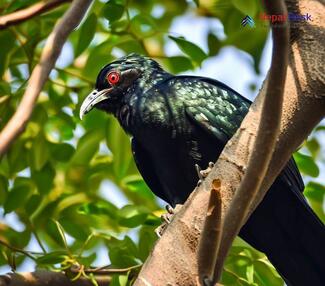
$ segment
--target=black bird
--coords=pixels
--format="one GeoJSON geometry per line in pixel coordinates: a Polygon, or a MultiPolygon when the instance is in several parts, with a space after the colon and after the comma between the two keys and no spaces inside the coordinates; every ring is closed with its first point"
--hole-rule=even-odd
{"type": "MultiPolygon", "coordinates": [[[[80,110],[80,118],[94,107],[115,115],[123,129],[132,136],[132,150],[136,164],[145,181],[155,194],[173,206],[184,202],[197,184],[196,164],[202,167],[207,166],[209,162],[217,159],[226,143],[236,131],[249,109],[250,101],[219,81],[209,78],[193,76],[175,76],[165,71],[152,59],[134,54],[131,54],[107,65],[100,71],[96,83],[96,88],[84,101],[80,110]]],[[[323,224],[310,208],[302,194],[304,186],[301,176],[293,159],[291,159],[273,184],[263,200],[242,228],[239,235],[252,246],[266,254],[288,285],[300,286],[325,286],[325,229],[323,224]]]]}

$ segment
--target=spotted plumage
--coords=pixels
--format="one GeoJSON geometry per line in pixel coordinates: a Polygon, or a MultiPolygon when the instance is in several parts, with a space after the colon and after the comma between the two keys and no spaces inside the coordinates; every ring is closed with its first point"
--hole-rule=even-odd
{"type": "MultiPolygon", "coordinates": [[[[238,128],[249,108],[250,102],[235,91],[221,82],[204,77],[188,76],[175,76],[163,70],[158,63],[149,58],[132,54],[105,66],[99,73],[96,84],[96,90],[86,98],[80,109],[81,117],[95,107],[115,115],[124,130],[132,136],[132,149],[135,161],[141,174],[148,185],[155,194],[173,206],[185,201],[197,183],[196,164],[203,168],[207,167],[209,162],[217,159],[226,143],[238,128]]],[[[325,265],[322,260],[325,255],[325,233],[324,226],[310,208],[302,195],[304,187],[300,174],[292,158],[276,180],[261,203],[240,231],[240,236],[253,246],[266,254],[286,281],[287,285],[325,285],[325,265]]]]}

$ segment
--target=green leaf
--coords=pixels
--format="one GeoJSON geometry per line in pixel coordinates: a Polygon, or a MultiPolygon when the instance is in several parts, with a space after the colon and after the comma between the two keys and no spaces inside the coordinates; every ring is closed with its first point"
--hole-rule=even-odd
{"type": "Polygon", "coordinates": [[[189,70],[193,70],[194,68],[194,67],[191,61],[188,57],[178,56],[174,56],[172,57],[168,57],[168,58],[164,60],[168,66],[171,72],[176,74],[189,70]]]}
{"type": "Polygon", "coordinates": [[[265,259],[260,259],[255,261],[254,262],[254,270],[255,270],[254,274],[255,282],[260,286],[271,286],[269,285],[276,286],[281,286],[283,285],[283,281],[280,276],[276,271],[274,267],[265,259]]]}
{"type": "Polygon", "coordinates": [[[152,18],[147,15],[145,15],[139,14],[132,18],[131,23],[131,31],[137,35],[144,36],[148,36],[155,32],[157,27],[156,27],[155,23],[152,18]]]}
{"type": "Polygon", "coordinates": [[[114,22],[118,20],[122,17],[124,12],[124,8],[122,5],[114,3],[116,2],[114,1],[108,1],[110,2],[106,3],[104,7],[103,6],[102,14],[110,23],[114,22]]]}
{"type": "Polygon", "coordinates": [[[107,201],[99,201],[101,202],[83,204],[79,209],[78,208],[79,213],[86,215],[106,215],[114,219],[117,217],[117,213],[118,209],[115,205],[112,204],[107,201]]]}
{"type": "Polygon", "coordinates": [[[81,71],[82,75],[92,80],[96,79],[99,70],[107,63],[108,63],[113,60],[113,58],[111,54],[112,45],[112,41],[106,41],[101,44],[90,50],[88,58],[85,66],[83,70],[81,71]]]}
{"type": "Polygon", "coordinates": [[[223,44],[223,42],[218,39],[214,34],[210,32],[208,35],[208,40],[209,56],[213,56],[218,54],[219,50],[222,48],[223,44]]]}
{"type": "Polygon", "coordinates": [[[37,171],[41,170],[46,163],[49,157],[49,152],[47,143],[43,135],[39,134],[35,139],[33,142],[33,144],[31,152],[31,158],[32,164],[35,170],[37,171]]]}
{"type": "Polygon", "coordinates": [[[61,113],[60,115],[53,117],[49,118],[46,123],[44,127],[45,134],[47,139],[52,142],[56,143],[72,139],[73,137],[73,130],[75,126],[71,120],[72,119],[67,117],[69,116],[61,113]]]}
{"type": "MultiPolygon", "coordinates": [[[[57,221],[53,219],[50,219],[47,224],[46,227],[47,234],[61,247],[66,249],[67,251],[68,249],[63,229],[57,221]]],[[[66,251],[65,252],[66,254],[66,251]]]]}
{"type": "Polygon", "coordinates": [[[90,255],[86,256],[78,257],[78,262],[85,266],[85,267],[89,268],[94,261],[95,261],[97,257],[96,253],[91,253],[90,255]]]}
{"type": "Polygon", "coordinates": [[[127,286],[128,284],[128,275],[114,275],[113,274],[112,279],[109,285],[112,286],[127,286]]]}
{"type": "Polygon", "coordinates": [[[0,44],[1,42],[0,49],[0,76],[1,78],[5,71],[8,66],[11,54],[15,45],[16,40],[12,33],[7,30],[4,30],[0,31],[0,44]]]}
{"type": "Polygon", "coordinates": [[[78,141],[78,143],[76,151],[71,159],[70,163],[73,165],[87,165],[98,150],[100,141],[102,140],[103,136],[102,132],[99,130],[95,130],[87,133],[78,141]]]}
{"type": "Polygon", "coordinates": [[[115,239],[117,238],[111,237],[110,239],[107,243],[107,246],[109,250],[109,256],[112,264],[117,266],[118,267],[127,267],[132,266],[137,264],[138,250],[136,246],[132,240],[127,236],[125,236],[123,240],[115,239]]]}
{"type": "Polygon", "coordinates": [[[43,195],[48,194],[51,190],[54,184],[53,183],[56,174],[55,170],[51,164],[46,164],[41,170],[32,172],[32,178],[34,181],[37,187],[39,194],[43,195]]]}
{"type": "Polygon", "coordinates": [[[70,218],[72,219],[65,217],[66,218],[60,220],[61,225],[63,226],[66,232],[77,240],[77,241],[82,242],[86,241],[86,240],[90,234],[89,223],[85,221],[85,219],[81,220],[79,215],[79,220],[74,219],[76,218],[70,218]]]}
{"type": "Polygon", "coordinates": [[[309,182],[305,188],[304,194],[305,194],[313,209],[317,214],[321,220],[325,223],[325,213],[323,208],[325,197],[325,186],[321,184],[314,182],[309,182]]]}
{"type": "Polygon", "coordinates": [[[73,155],[75,151],[74,147],[69,144],[65,143],[61,143],[63,144],[50,144],[49,147],[50,153],[52,158],[60,162],[66,162],[70,160],[70,159],[73,155]]]}
{"type": "Polygon", "coordinates": [[[68,249],[68,245],[66,239],[66,238],[63,227],[61,225],[58,221],[54,220],[52,221],[54,222],[58,232],[60,236],[64,246],[67,251],[68,249]]]}
{"type": "Polygon", "coordinates": [[[311,139],[306,142],[306,146],[310,152],[313,158],[315,159],[318,155],[320,151],[320,145],[316,138],[313,138],[311,139]]]}
{"type": "Polygon", "coordinates": [[[8,193],[4,206],[5,213],[8,213],[14,210],[18,209],[23,206],[31,194],[32,194],[33,190],[32,182],[29,179],[21,177],[17,177],[15,181],[13,187],[8,193]]]}
{"type": "Polygon", "coordinates": [[[294,158],[298,166],[300,171],[305,174],[312,177],[318,177],[319,173],[319,169],[317,165],[311,156],[305,155],[298,152],[297,151],[294,155],[294,158]]]}
{"type": "Polygon", "coordinates": [[[26,147],[25,142],[22,140],[18,140],[14,142],[14,143],[9,150],[8,155],[8,161],[10,173],[13,174],[22,170],[28,167],[27,159],[26,157],[28,153],[26,147]]]}
{"type": "Polygon", "coordinates": [[[131,175],[126,177],[122,180],[121,185],[126,188],[132,192],[135,192],[141,195],[141,196],[153,199],[154,197],[153,193],[151,191],[140,175],[131,175]]]}
{"type": "Polygon", "coordinates": [[[77,57],[88,47],[92,40],[95,34],[96,30],[97,22],[97,18],[96,14],[92,13],[87,17],[87,18],[81,27],[77,44],[75,51],[75,58],[77,57]]]}
{"type": "Polygon", "coordinates": [[[115,118],[110,117],[109,124],[108,122],[106,133],[106,141],[109,148],[113,154],[113,168],[115,177],[117,181],[123,178],[126,174],[131,162],[132,158],[130,139],[125,133],[119,125],[119,124],[115,118]]]}
{"type": "Polygon", "coordinates": [[[139,253],[140,259],[144,262],[147,258],[153,246],[153,245],[157,239],[157,236],[154,231],[154,227],[150,227],[145,226],[141,227],[139,235],[139,253]]]}
{"type": "Polygon", "coordinates": [[[245,15],[249,15],[249,16],[253,17],[255,16],[257,11],[257,7],[256,0],[244,0],[246,1],[238,0],[231,0],[232,3],[234,7],[235,7],[245,15]]]}
{"type": "Polygon", "coordinates": [[[319,126],[317,126],[315,130],[316,131],[325,131],[325,126],[321,125],[319,126]]]}
{"type": "Polygon", "coordinates": [[[29,216],[31,218],[34,213],[38,208],[40,205],[42,201],[42,197],[40,195],[36,194],[35,194],[31,196],[27,202],[25,208],[26,212],[29,216]]]}
{"type": "Polygon", "coordinates": [[[246,276],[249,283],[254,283],[254,266],[255,265],[251,264],[247,266],[246,269],[246,276]]]}
{"type": "Polygon", "coordinates": [[[54,251],[49,253],[48,253],[38,258],[37,257],[36,263],[39,265],[50,265],[50,266],[55,264],[62,263],[68,258],[67,253],[66,251],[54,251]]]}
{"type": "Polygon", "coordinates": [[[0,204],[1,206],[4,202],[7,196],[7,194],[9,183],[6,177],[1,175],[0,176],[0,204]]]}
{"type": "Polygon", "coordinates": [[[239,29],[236,23],[235,31],[231,32],[228,37],[223,43],[224,46],[229,45],[234,45],[238,48],[248,53],[253,56],[254,62],[254,67],[257,73],[259,70],[259,65],[263,49],[268,33],[268,29],[264,27],[257,27],[253,29],[239,29]],[[254,41],[246,40],[254,37],[254,41]]]}
{"type": "Polygon", "coordinates": [[[0,83],[0,96],[1,94],[0,101],[0,105],[4,103],[7,100],[8,96],[7,97],[1,96],[4,95],[10,95],[11,93],[11,87],[9,83],[3,81],[1,82],[0,83]]]}
{"type": "Polygon", "coordinates": [[[169,38],[175,42],[182,51],[186,54],[198,65],[200,65],[204,59],[205,60],[207,57],[207,56],[203,50],[195,44],[186,40],[185,38],[181,37],[177,37],[169,36],[169,38]]]}
{"type": "Polygon", "coordinates": [[[119,210],[118,214],[120,218],[119,219],[119,224],[126,227],[133,228],[138,226],[142,224],[146,219],[148,215],[148,210],[145,208],[141,206],[131,205],[127,205],[125,206],[119,210]]]}

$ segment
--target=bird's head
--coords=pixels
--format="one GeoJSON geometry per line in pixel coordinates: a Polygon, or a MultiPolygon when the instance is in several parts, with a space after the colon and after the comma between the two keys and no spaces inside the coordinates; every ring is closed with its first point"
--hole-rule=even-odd
{"type": "Polygon", "coordinates": [[[156,81],[152,79],[152,75],[160,75],[165,73],[161,68],[157,62],[147,57],[144,57],[137,54],[131,54],[121,58],[103,67],[97,77],[95,90],[92,91],[84,100],[80,109],[80,118],[81,118],[95,107],[110,112],[114,112],[117,107],[122,101],[124,96],[129,93],[137,87],[145,90],[156,81]]]}

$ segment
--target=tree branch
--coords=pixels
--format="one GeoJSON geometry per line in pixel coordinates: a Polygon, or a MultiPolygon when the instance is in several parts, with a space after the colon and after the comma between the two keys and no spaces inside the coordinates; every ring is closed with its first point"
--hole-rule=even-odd
{"type": "MultiPolygon", "coordinates": [[[[224,218],[224,227],[222,231],[222,238],[215,269],[213,283],[217,283],[220,279],[224,263],[233,241],[238,234],[242,226],[246,221],[253,202],[256,200],[258,191],[263,198],[268,189],[260,190],[264,178],[268,169],[273,154],[281,123],[281,116],[289,50],[289,33],[288,22],[284,22],[280,27],[275,24],[272,28],[273,34],[273,43],[272,60],[266,88],[266,95],[264,96],[260,120],[254,145],[249,157],[248,165],[244,176],[224,218]]],[[[271,15],[283,15],[287,14],[287,9],[282,0],[275,0],[271,2],[265,1],[266,11],[271,15]]]]}
{"type": "MultiPolygon", "coordinates": [[[[88,279],[81,277],[75,281],[71,281],[65,274],[58,272],[54,272],[42,270],[37,271],[32,273],[11,273],[6,275],[0,276],[0,286],[45,286],[43,285],[52,286],[93,286],[94,284],[88,279]]],[[[107,286],[110,284],[111,278],[110,276],[101,276],[95,278],[99,286],[107,286]]]]}
{"type": "Polygon", "coordinates": [[[36,101],[56,61],[69,34],[75,29],[82,19],[92,1],[90,0],[75,0],[69,9],[65,14],[62,19],[56,26],[48,38],[42,53],[40,61],[35,67],[28,82],[27,88],[15,113],[0,134],[0,158],[2,157],[9,147],[13,140],[23,132],[30,117],[36,101]]]}
{"type": "MultiPolygon", "coordinates": [[[[206,214],[209,198],[209,191],[212,187],[213,180],[217,178],[221,180],[222,216],[226,213],[248,165],[248,159],[252,149],[252,134],[256,134],[258,124],[262,111],[262,104],[266,91],[266,84],[264,84],[259,94],[237,132],[225,147],[216,165],[200,187],[195,190],[175,217],[155,246],[154,250],[142,268],[135,285],[175,285],[179,284],[186,285],[197,285],[198,275],[197,255],[198,242],[206,214]]],[[[269,188],[292,154],[308,135],[316,124],[325,116],[325,84],[323,59],[325,51],[324,46],[324,23],[325,8],[319,1],[299,0],[286,0],[292,12],[302,14],[308,13],[313,15],[313,22],[300,22],[298,26],[291,27],[291,49],[288,68],[286,72],[285,95],[281,119],[281,127],[276,147],[267,172],[262,184],[261,193],[269,188]]],[[[249,213],[251,213],[263,196],[258,194],[257,198],[250,208],[249,213]]]]}
{"type": "Polygon", "coordinates": [[[55,8],[65,3],[73,1],[71,0],[51,0],[49,1],[43,1],[35,4],[29,7],[0,17],[0,30],[8,28],[10,26],[15,25],[30,19],[36,16],[46,12],[55,8]]]}

